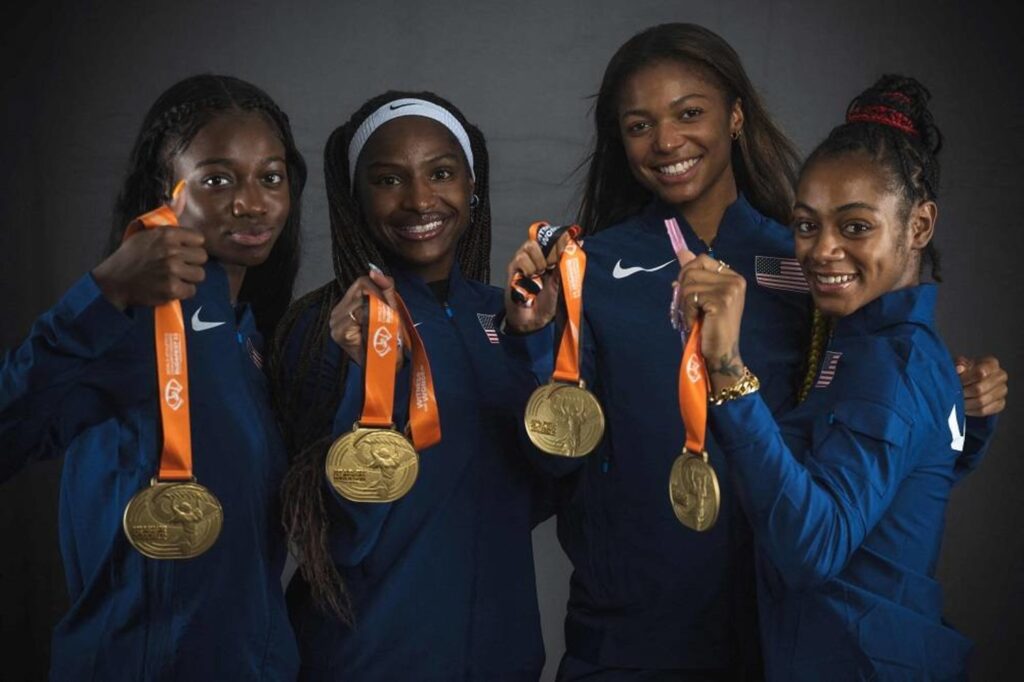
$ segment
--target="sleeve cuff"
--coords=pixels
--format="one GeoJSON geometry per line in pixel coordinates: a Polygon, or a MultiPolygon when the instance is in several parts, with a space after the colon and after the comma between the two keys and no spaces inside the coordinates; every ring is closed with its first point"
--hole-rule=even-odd
{"type": "Polygon", "coordinates": [[[765,439],[772,429],[776,428],[773,415],[758,392],[725,402],[721,405],[709,405],[709,422],[716,442],[728,451],[737,451],[756,441],[765,439]]]}

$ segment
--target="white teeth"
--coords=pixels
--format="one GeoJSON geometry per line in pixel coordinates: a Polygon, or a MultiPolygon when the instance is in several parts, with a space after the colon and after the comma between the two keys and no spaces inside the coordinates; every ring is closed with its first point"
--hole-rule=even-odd
{"type": "Polygon", "coordinates": [[[403,226],[399,228],[402,231],[415,234],[421,234],[429,232],[439,228],[443,222],[442,220],[435,220],[428,223],[417,225],[403,226]]]}
{"type": "Polygon", "coordinates": [[[850,282],[856,279],[857,275],[853,274],[839,275],[819,275],[814,276],[819,283],[826,284],[842,284],[850,282]]]}
{"type": "Polygon", "coordinates": [[[667,166],[659,167],[658,171],[663,174],[668,175],[679,175],[688,171],[699,161],[700,157],[695,157],[684,161],[667,166]]]}

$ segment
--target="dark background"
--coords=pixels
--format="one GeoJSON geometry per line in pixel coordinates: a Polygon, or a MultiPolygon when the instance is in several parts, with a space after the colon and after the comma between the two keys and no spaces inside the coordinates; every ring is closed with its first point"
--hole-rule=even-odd
{"type": "MultiPolygon", "coordinates": [[[[505,263],[533,219],[565,220],[573,215],[581,177],[573,174],[591,140],[590,103],[605,65],[617,46],[641,28],[668,20],[705,24],[734,44],[775,117],[805,153],[840,120],[849,99],[883,72],[912,73],[933,89],[935,118],[947,136],[937,241],[944,253],[946,278],[940,304],[940,325],[951,349],[968,354],[996,353],[1014,378],[1024,372],[1018,335],[1023,278],[1017,272],[1024,240],[1024,98],[1019,71],[1024,54],[1015,4],[993,9],[974,3],[682,1],[616,0],[517,2],[382,0],[358,3],[189,2],[64,4],[0,10],[2,109],[0,113],[0,346],[10,348],[75,279],[98,262],[131,143],[146,109],[162,90],[179,78],[201,71],[230,73],[260,84],[288,112],[311,171],[306,196],[304,263],[296,292],[304,292],[330,277],[321,153],[328,133],[366,99],[388,88],[432,89],[455,102],[487,134],[492,158],[495,281],[502,279],[505,263]]],[[[946,616],[977,643],[973,674],[979,680],[1011,679],[1024,668],[1024,495],[1024,457],[1012,446],[1024,436],[1020,396],[1014,397],[986,463],[953,493],[939,574],[946,589],[946,616]]],[[[67,604],[57,544],[56,517],[60,462],[33,463],[0,487],[0,658],[4,680],[37,679],[45,675],[51,627],[67,604]]],[[[550,675],[562,652],[561,626],[569,569],[548,522],[534,534],[550,675]]]]}

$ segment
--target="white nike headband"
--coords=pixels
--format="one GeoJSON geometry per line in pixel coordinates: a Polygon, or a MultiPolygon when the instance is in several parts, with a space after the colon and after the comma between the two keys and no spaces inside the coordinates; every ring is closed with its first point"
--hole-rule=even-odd
{"type": "Polygon", "coordinates": [[[405,116],[420,116],[434,120],[446,127],[455,137],[463,150],[469,167],[469,172],[475,181],[474,159],[468,134],[463,126],[449,111],[434,103],[417,98],[402,98],[385,104],[368,116],[355,132],[349,145],[348,153],[351,189],[354,189],[356,163],[360,153],[372,134],[381,126],[391,120],[405,116]]]}

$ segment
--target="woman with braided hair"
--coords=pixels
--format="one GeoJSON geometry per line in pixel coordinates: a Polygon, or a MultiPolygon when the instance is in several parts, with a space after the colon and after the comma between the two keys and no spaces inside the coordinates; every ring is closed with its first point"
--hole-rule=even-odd
{"type": "MultiPolygon", "coordinates": [[[[7,353],[0,364],[0,437],[5,445],[0,473],[5,478],[32,456],[66,456],[61,487],[60,541],[71,606],[54,631],[51,678],[57,680],[163,680],[294,679],[299,664],[280,581],[287,551],[277,516],[276,492],[286,467],[284,444],[275,424],[261,352],[263,335],[274,328],[287,306],[298,265],[300,202],[306,171],[287,118],[268,95],[253,85],[229,76],[201,75],[184,79],[161,94],[147,114],[131,154],[129,170],[115,208],[108,256],[36,322],[23,344],[7,353]],[[155,307],[180,300],[180,321],[188,365],[159,392],[154,330],[155,307]],[[221,512],[195,495],[189,484],[149,487],[164,471],[164,455],[191,437],[190,474],[219,501],[221,512]],[[135,217],[172,202],[172,189],[181,186],[173,201],[181,227],[155,227],[126,238],[126,229],[135,217]],[[200,529],[220,516],[224,522],[211,547],[191,556],[200,529]],[[137,499],[152,499],[152,523],[130,524],[126,508],[137,499]],[[177,415],[186,395],[189,417],[182,426],[163,419],[163,404],[177,415]],[[139,495],[160,489],[168,492],[146,498],[139,495]]],[[[168,345],[167,364],[183,355],[168,345]]]]}
{"type": "Polygon", "coordinates": [[[964,398],[956,368],[933,324],[937,286],[921,283],[922,267],[930,262],[935,279],[937,260],[932,240],[936,224],[941,137],[928,108],[929,92],[913,78],[885,76],[851,102],[846,118],[810,155],[799,176],[792,222],[797,257],[817,308],[832,324],[826,361],[805,402],[783,417],[775,417],[757,392],[757,379],[744,364],[741,334],[746,281],[705,254],[683,267],[679,287],[689,321],[702,315],[701,341],[717,400],[710,409],[711,426],[734,475],[732,482],[757,538],[760,619],[768,680],[875,679],[965,679],[969,642],[943,623],[941,589],[935,578],[947,500],[964,462],[964,398]]]}
{"type": "MultiPolygon", "coordinates": [[[[559,538],[574,567],[566,625],[566,653],[558,674],[561,680],[707,680],[756,679],[760,677],[752,539],[730,485],[723,485],[718,522],[699,534],[679,523],[666,493],[670,472],[686,438],[680,417],[676,373],[682,349],[679,332],[665,318],[680,270],[671,230],[678,230],[692,254],[711,256],[749,283],[741,333],[746,362],[761,381],[761,396],[774,414],[785,414],[797,404],[801,377],[816,381],[821,355],[806,362],[813,318],[807,283],[793,256],[793,236],[788,226],[797,158],[793,147],[771,119],[735,51],[720,36],[693,24],[666,24],[647,29],[625,42],[608,63],[595,105],[596,141],[590,160],[579,217],[588,261],[584,286],[583,377],[604,408],[608,425],[604,439],[589,456],[575,460],[547,457],[538,461],[568,491],[558,512],[559,538]]],[[[508,266],[509,283],[519,273],[544,277],[545,284],[533,307],[522,307],[506,296],[506,325],[511,332],[526,333],[545,327],[554,316],[559,286],[557,247],[545,259],[536,243],[525,243],[508,266]]],[[[972,415],[1001,410],[1006,381],[993,358],[962,375],[978,392],[972,415]]],[[[711,464],[721,481],[729,481],[730,464],[715,439],[716,431],[706,442],[711,464]]],[[[982,420],[968,424],[968,448],[980,453],[993,424],[982,420]]],[[[827,337],[827,322],[818,315],[814,324],[816,338],[827,337]]]]}
{"type": "MultiPolygon", "coordinates": [[[[328,138],[324,159],[330,214],[335,280],[295,302],[282,324],[274,357],[276,389],[293,458],[284,488],[284,520],[301,569],[289,589],[289,608],[300,645],[303,679],[536,680],[545,661],[535,587],[531,535],[541,497],[535,475],[518,449],[519,410],[538,383],[527,364],[508,363],[503,347],[524,343],[498,334],[493,321],[503,304],[501,289],[487,286],[491,235],[487,151],[482,134],[454,106],[432,93],[387,92],[368,101],[328,138]],[[421,450],[418,479],[405,497],[386,503],[353,502],[339,495],[325,477],[325,455],[333,439],[352,430],[363,404],[367,293],[394,304],[397,291],[407,305],[428,353],[440,415],[441,442],[421,450]]],[[[394,420],[400,429],[408,417],[409,371],[406,365],[397,376],[394,420]]]]}

